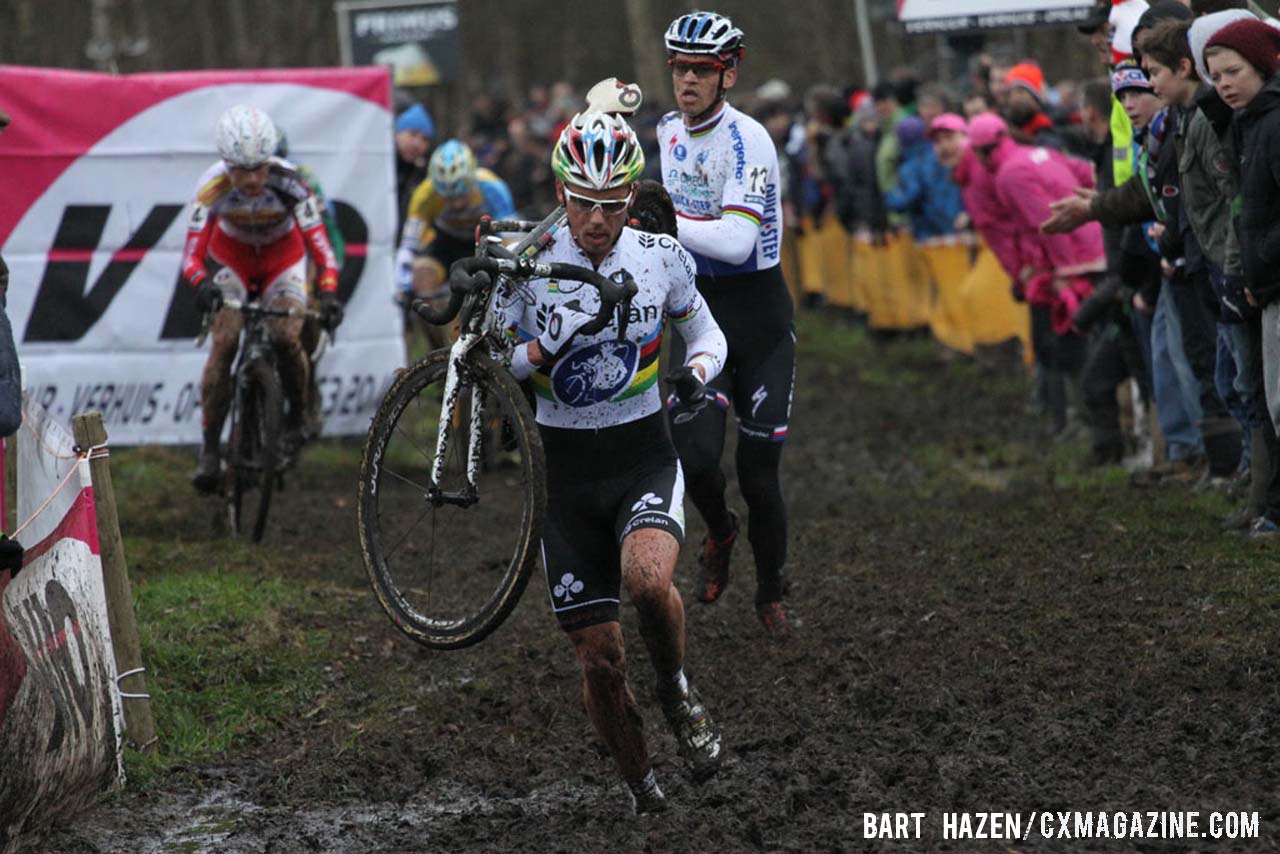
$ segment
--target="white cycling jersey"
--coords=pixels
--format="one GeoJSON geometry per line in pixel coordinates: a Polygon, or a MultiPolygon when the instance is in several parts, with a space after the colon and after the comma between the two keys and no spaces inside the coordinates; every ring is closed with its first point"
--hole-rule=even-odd
{"type": "MultiPolygon", "coordinates": [[[[632,303],[626,339],[618,343],[616,319],[594,336],[575,336],[568,351],[553,364],[540,367],[531,374],[537,398],[536,420],[545,426],[575,429],[598,429],[628,423],[661,410],[661,401],[657,384],[664,317],[670,317],[687,344],[688,363],[702,363],[709,383],[723,367],[727,350],[724,336],[696,288],[694,268],[688,253],[670,237],[623,228],[617,242],[596,270],[605,277],[627,270],[637,283],[638,291],[632,303]]],[[[597,289],[577,282],[540,279],[528,283],[537,300],[531,305],[518,301],[506,310],[503,323],[524,343],[534,339],[544,330],[547,316],[556,307],[576,302],[581,311],[594,314],[600,305],[597,289]]],[[[539,261],[568,263],[591,268],[592,263],[567,233],[538,255],[539,261]]]]}
{"type": "Polygon", "coordinates": [[[776,149],[764,126],[727,103],[714,117],[692,128],[685,126],[681,112],[668,113],[658,124],[662,177],[679,217],[679,241],[693,253],[699,274],[718,277],[769,269],[779,264],[783,223],[780,209],[779,172],[776,149]]]}

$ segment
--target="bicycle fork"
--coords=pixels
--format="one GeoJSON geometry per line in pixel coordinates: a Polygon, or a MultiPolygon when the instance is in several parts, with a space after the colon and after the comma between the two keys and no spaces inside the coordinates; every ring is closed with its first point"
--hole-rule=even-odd
{"type": "Polygon", "coordinates": [[[467,437],[466,486],[461,492],[449,493],[442,490],[440,485],[461,391],[460,366],[467,355],[482,339],[481,334],[462,332],[451,347],[447,365],[442,407],[438,425],[437,447],[433,463],[428,498],[436,505],[447,503],[465,507],[472,505],[478,500],[477,483],[483,450],[483,393],[473,386],[467,437]]]}

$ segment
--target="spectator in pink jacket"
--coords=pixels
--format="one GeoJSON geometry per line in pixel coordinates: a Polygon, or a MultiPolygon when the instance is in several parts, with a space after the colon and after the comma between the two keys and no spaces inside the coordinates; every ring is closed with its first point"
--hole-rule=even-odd
{"type": "Polygon", "coordinates": [[[930,124],[929,135],[940,163],[951,169],[954,182],[960,187],[967,223],[957,223],[958,229],[967,224],[974,228],[1012,279],[1016,282],[1020,271],[1015,232],[1007,212],[997,197],[994,188],[994,177],[977,158],[969,145],[967,122],[957,114],[943,114],[930,124]]]}
{"type": "Polygon", "coordinates": [[[1048,216],[1050,203],[1057,199],[1059,190],[1072,191],[1075,186],[1093,186],[1094,178],[1091,165],[1046,148],[1020,145],[1011,138],[1002,119],[991,114],[976,117],[969,125],[970,143],[976,154],[993,176],[996,195],[1009,215],[1021,255],[1024,285],[1029,275],[1048,273],[1060,282],[1106,271],[1101,228],[1081,228],[1064,236],[1040,233],[1039,225],[1048,216]]]}
{"type": "Polygon", "coordinates": [[[968,126],[970,146],[993,179],[994,197],[1004,211],[1014,234],[1015,288],[1021,284],[1031,308],[1033,349],[1041,377],[1044,404],[1052,418],[1055,433],[1061,434],[1067,425],[1067,391],[1069,378],[1078,374],[1084,360],[1084,340],[1069,328],[1069,322],[1054,328],[1054,305],[1058,306],[1057,316],[1069,318],[1070,307],[1088,295],[1092,277],[1106,271],[1101,229],[1079,230],[1068,235],[1047,235],[1039,232],[1039,225],[1048,216],[1050,203],[1077,186],[1094,184],[1090,165],[1046,148],[1016,144],[1003,120],[992,114],[976,115],[968,126]]]}

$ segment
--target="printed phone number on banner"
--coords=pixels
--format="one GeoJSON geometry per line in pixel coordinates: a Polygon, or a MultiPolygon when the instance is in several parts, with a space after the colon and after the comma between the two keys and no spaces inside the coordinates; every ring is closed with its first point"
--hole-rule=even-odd
{"type": "MultiPolygon", "coordinates": [[[[144,426],[154,424],[184,425],[199,422],[200,404],[200,382],[196,380],[179,383],[146,380],[121,382],[103,381],[70,384],[44,383],[29,386],[26,390],[28,397],[45,408],[57,419],[65,422],[76,415],[95,410],[101,412],[106,425],[144,426]]],[[[327,417],[371,416],[393,379],[392,375],[380,378],[371,374],[322,374],[317,379],[323,414],[327,417]]]]}

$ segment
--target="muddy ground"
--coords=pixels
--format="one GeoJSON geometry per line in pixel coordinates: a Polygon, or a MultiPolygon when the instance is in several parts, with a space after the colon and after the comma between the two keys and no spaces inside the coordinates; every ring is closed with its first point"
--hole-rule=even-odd
{"type": "MultiPolygon", "coordinates": [[[[672,809],[661,817],[632,818],[614,769],[584,715],[572,653],[554,624],[538,575],[510,621],[476,649],[443,653],[423,651],[397,634],[368,591],[354,532],[355,446],[351,468],[301,469],[292,487],[308,498],[289,520],[276,519],[266,547],[298,556],[282,573],[314,589],[315,608],[289,618],[331,632],[335,642],[324,691],[271,733],[197,766],[183,767],[107,799],[32,849],[70,854],[141,852],[531,852],[1160,851],[1280,851],[1277,630],[1280,587],[1272,546],[1224,544],[1207,503],[1186,490],[1134,490],[1121,472],[1081,473],[1082,448],[1056,446],[1024,411],[1022,382],[941,356],[926,342],[851,345],[822,320],[804,326],[794,417],[784,461],[791,514],[791,601],[799,632],[789,643],[767,643],[752,618],[749,550],[734,555],[734,581],[721,603],[688,606],[689,670],[723,729],[729,759],[718,777],[701,787],[690,784],[652,698],[652,682],[631,614],[623,620],[651,747],[672,809]],[[943,810],[1258,810],[1262,838],[1248,841],[950,841],[940,838],[943,810]],[[924,839],[894,843],[863,839],[863,811],[924,811],[924,839]]],[[[687,549],[677,574],[683,591],[692,580],[693,552],[687,549]]],[[[691,543],[703,533],[691,510],[691,543]]]]}

